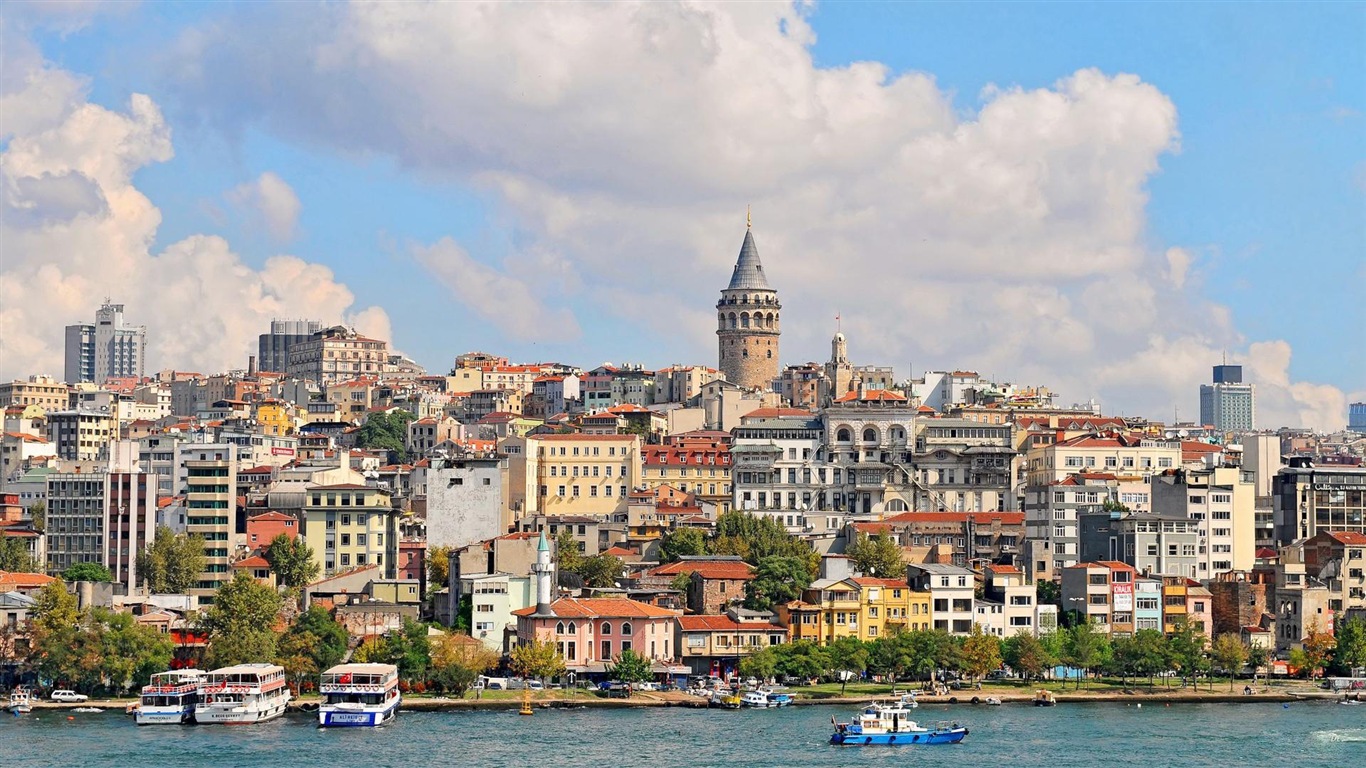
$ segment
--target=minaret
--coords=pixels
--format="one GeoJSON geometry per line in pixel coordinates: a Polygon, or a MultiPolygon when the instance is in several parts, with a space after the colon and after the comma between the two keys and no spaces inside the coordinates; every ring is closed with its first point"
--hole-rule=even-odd
{"type": "Polygon", "coordinates": [[[546,537],[542,528],[537,548],[537,558],[531,569],[535,579],[537,605],[534,617],[553,617],[552,602],[553,567],[550,550],[546,537]]]}
{"type": "Polygon", "coordinates": [[[753,239],[751,226],[747,213],[747,228],[739,255],[729,284],[721,293],[721,298],[717,305],[719,368],[727,380],[744,388],[767,390],[779,373],[780,305],[776,291],[769,286],[753,239]]]}

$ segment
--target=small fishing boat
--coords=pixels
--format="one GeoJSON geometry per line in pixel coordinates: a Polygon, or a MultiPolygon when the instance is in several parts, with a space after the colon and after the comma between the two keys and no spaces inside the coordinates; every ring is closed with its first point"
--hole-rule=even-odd
{"type": "Polygon", "coordinates": [[[1052,691],[1041,689],[1036,692],[1033,702],[1034,706],[1039,707],[1049,707],[1056,706],[1057,701],[1052,691]]]}
{"type": "Polygon", "coordinates": [[[105,711],[97,707],[79,707],[72,710],[75,713],[90,714],[101,713],[105,711]]]}
{"type": "Polygon", "coordinates": [[[728,709],[739,709],[742,705],[742,697],[737,693],[731,693],[719,691],[715,691],[709,701],[709,706],[712,707],[728,709]]]}
{"type": "Polygon", "coordinates": [[[767,708],[775,705],[770,702],[768,693],[761,690],[745,692],[741,698],[741,706],[747,708],[767,708]]]}
{"type": "Polygon", "coordinates": [[[790,705],[795,698],[790,694],[771,691],[766,691],[769,698],[770,706],[775,707],[781,707],[790,705]]]}
{"type": "Polygon", "coordinates": [[[7,709],[11,712],[16,715],[26,714],[32,712],[32,693],[26,686],[17,686],[11,692],[7,709]]]}
{"type": "Polygon", "coordinates": [[[1343,699],[1338,702],[1339,704],[1349,706],[1360,706],[1363,702],[1359,700],[1347,699],[1343,699]]]}
{"type": "Polygon", "coordinates": [[[923,727],[910,718],[910,711],[899,702],[870,704],[849,722],[845,723],[838,722],[832,717],[835,732],[830,739],[831,745],[854,746],[881,745],[928,745],[957,743],[962,741],[970,731],[957,723],[941,723],[931,728],[923,727]]]}
{"type": "Polygon", "coordinates": [[[991,706],[999,706],[1003,703],[1001,699],[995,696],[990,696],[985,699],[985,704],[991,706]]]}

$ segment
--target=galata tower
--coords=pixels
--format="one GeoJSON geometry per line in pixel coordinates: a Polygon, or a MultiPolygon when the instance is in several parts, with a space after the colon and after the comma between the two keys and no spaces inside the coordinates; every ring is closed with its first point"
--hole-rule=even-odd
{"type": "Polygon", "coordinates": [[[747,215],[747,226],[742,246],[730,281],[717,304],[718,320],[719,368],[726,380],[746,389],[770,390],[772,381],[779,376],[780,303],[776,292],[767,281],[752,234],[750,223],[747,215]]]}

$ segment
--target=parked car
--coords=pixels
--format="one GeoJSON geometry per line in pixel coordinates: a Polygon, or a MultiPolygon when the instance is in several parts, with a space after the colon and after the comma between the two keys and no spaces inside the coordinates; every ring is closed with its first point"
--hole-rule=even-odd
{"type": "Polygon", "coordinates": [[[49,698],[53,701],[65,703],[78,703],[88,701],[88,696],[74,692],[74,691],[65,689],[53,690],[49,698]]]}

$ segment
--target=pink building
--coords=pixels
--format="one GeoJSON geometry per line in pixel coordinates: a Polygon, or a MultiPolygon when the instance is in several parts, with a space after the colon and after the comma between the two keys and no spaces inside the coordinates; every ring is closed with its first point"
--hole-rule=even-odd
{"type": "Polygon", "coordinates": [[[519,642],[553,641],[570,671],[581,675],[606,672],[607,664],[627,649],[656,662],[668,662],[674,658],[673,640],[675,621],[681,612],[665,609],[623,598],[566,598],[555,599],[549,606],[549,614],[540,613],[539,607],[529,607],[513,612],[517,617],[519,642]]]}
{"type": "Polygon", "coordinates": [[[1191,626],[1200,631],[1212,640],[1213,636],[1212,603],[1213,599],[1212,592],[1194,580],[1189,580],[1187,591],[1187,619],[1191,626]]]}

